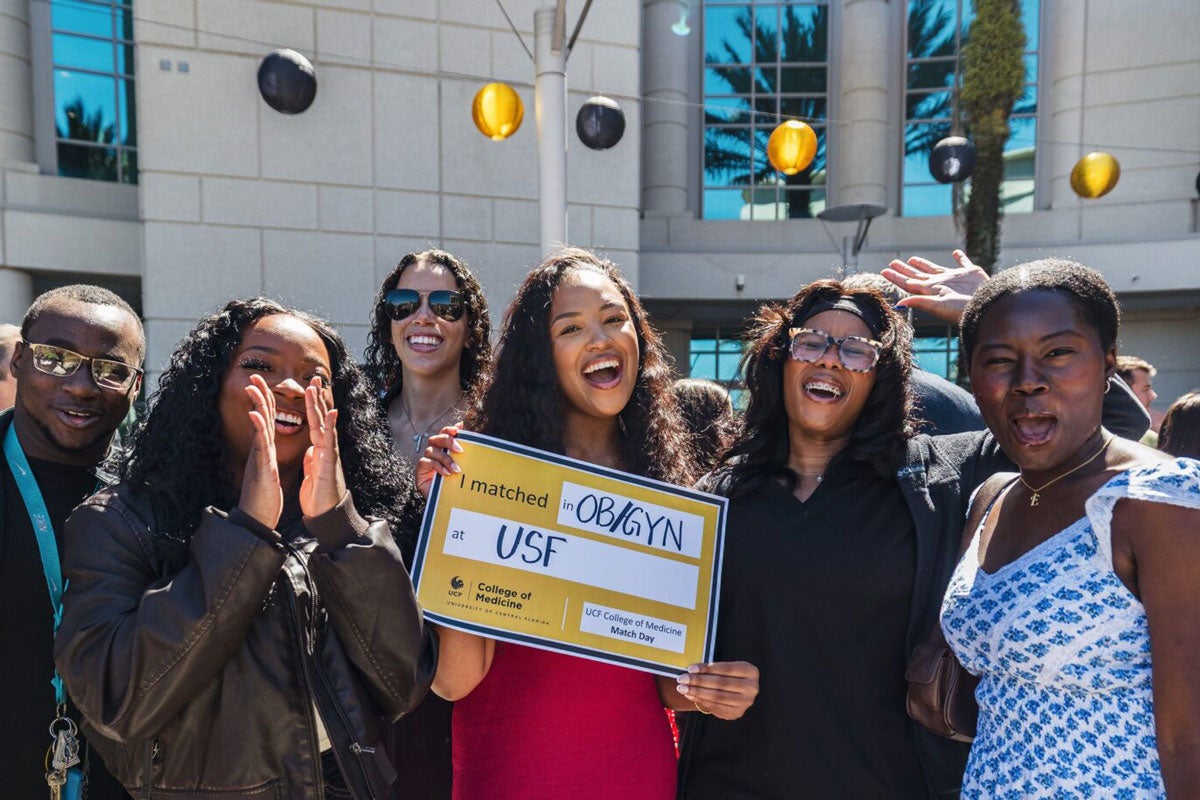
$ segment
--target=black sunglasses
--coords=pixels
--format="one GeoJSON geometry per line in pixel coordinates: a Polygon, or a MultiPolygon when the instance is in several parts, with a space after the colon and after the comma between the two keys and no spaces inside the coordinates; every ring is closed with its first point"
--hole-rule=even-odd
{"type": "Polygon", "coordinates": [[[465,311],[465,307],[462,292],[447,290],[437,290],[422,294],[412,289],[392,289],[385,294],[382,303],[384,311],[392,320],[401,321],[417,313],[421,305],[422,297],[426,298],[431,312],[444,320],[453,322],[461,319],[465,311]]]}

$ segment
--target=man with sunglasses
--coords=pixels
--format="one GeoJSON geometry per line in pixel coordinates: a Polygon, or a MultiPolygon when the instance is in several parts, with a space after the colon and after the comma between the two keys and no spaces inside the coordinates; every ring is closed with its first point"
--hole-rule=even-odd
{"type": "Polygon", "coordinates": [[[81,717],[64,695],[53,664],[54,634],[63,585],[60,565],[62,529],[72,509],[105,482],[99,468],[108,453],[118,426],[126,416],[141,387],[145,340],[141,322],[127,303],[105,288],[72,284],[40,295],[26,313],[8,370],[17,381],[15,407],[0,414],[0,437],[5,443],[0,518],[0,681],[4,713],[0,720],[0,768],[6,797],[33,798],[52,796],[51,784],[61,781],[61,797],[77,800],[85,793],[90,800],[127,797],[77,731],[81,717]]]}

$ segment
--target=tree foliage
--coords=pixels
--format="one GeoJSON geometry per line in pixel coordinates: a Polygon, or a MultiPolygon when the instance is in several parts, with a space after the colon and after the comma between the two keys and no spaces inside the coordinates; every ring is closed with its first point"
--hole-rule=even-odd
{"type": "Polygon", "coordinates": [[[966,231],[965,248],[975,262],[990,272],[997,260],[1000,248],[1001,208],[1000,189],[1004,176],[1004,148],[1010,133],[1009,118],[1024,89],[1025,70],[1023,56],[1026,38],[1020,15],[1019,0],[975,0],[975,20],[971,24],[969,37],[963,48],[963,85],[960,99],[977,150],[976,165],[971,181],[971,193],[965,209],[966,231]]]}

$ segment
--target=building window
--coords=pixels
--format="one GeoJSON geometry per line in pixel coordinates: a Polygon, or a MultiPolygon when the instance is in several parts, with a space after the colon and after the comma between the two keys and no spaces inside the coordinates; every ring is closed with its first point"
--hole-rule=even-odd
{"type": "MultiPolygon", "coordinates": [[[[909,0],[907,8],[907,40],[904,148],[901,207],[904,216],[948,215],[954,212],[955,192],[969,192],[969,185],[938,184],[930,174],[928,164],[929,153],[939,140],[951,134],[955,120],[963,119],[959,101],[963,70],[960,56],[973,18],[972,0],[909,0]]],[[[1016,103],[1009,121],[1011,132],[1005,148],[1005,180],[1001,188],[1001,201],[1006,213],[1033,211],[1040,18],[1040,0],[1020,0],[1021,17],[1026,33],[1026,90],[1016,103]]]]}
{"type": "Polygon", "coordinates": [[[957,384],[959,377],[958,362],[959,342],[955,325],[945,326],[922,326],[915,332],[913,343],[914,366],[938,375],[957,384]]]}
{"type": "Polygon", "coordinates": [[[50,12],[56,160],[60,176],[130,183],[137,183],[137,153],[133,26],[131,0],[52,0],[50,12]]]}
{"type": "Polygon", "coordinates": [[[741,363],[746,343],[742,340],[743,329],[739,327],[695,329],[689,350],[689,377],[711,380],[721,385],[729,391],[735,409],[743,409],[745,386],[741,369],[741,363]]]}
{"type": "Polygon", "coordinates": [[[737,2],[706,0],[703,17],[704,74],[703,78],[704,118],[703,219],[777,219],[814,217],[825,205],[828,72],[829,9],[825,0],[802,2],[737,2]],[[787,177],[773,168],[766,157],[766,144],[772,130],[783,121],[795,118],[811,124],[818,138],[817,154],[809,168],[787,177]]]}

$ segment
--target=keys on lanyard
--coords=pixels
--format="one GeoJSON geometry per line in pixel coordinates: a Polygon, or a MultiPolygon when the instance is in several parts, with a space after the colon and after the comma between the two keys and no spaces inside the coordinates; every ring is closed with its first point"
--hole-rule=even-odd
{"type": "Polygon", "coordinates": [[[78,768],[81,762],[79,753],[80,749],[77,726],[65,713],[65,709],[60,706],[59,715],[49,726],[49,731],[52,742],[47,751],[46,758],[46,778],[51,800],[78,800],[82,797],[83,779],[82,771],[78,768]]]}

